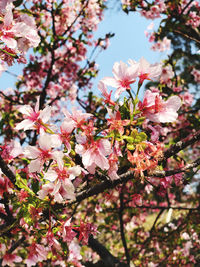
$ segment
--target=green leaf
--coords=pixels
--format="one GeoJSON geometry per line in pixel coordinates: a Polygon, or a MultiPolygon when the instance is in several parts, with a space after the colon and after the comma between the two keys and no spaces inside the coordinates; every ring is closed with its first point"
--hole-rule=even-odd
{"type": "Polygon", "coordinates": [[[27,179],[23,179],[19,174],[16,174],[16,184],[19,188],[24,189],[29,193],[32,195],[34,195],[34,193],[27,185],[27,179]]]}
{"type": "Polygon", "coordinates": [[[131,144],[127,144],[127,149],[130,150],[135,150],[135,145],[131,144]]]}

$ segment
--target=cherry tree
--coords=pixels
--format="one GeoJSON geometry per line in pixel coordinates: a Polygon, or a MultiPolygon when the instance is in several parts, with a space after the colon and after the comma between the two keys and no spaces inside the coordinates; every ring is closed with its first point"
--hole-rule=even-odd
{"type": "Polygon", "coordinates": [[[169,52],[165,60],[151,64],[144,57],[137,61],[130,59],[126,62],[117,61],[112,68],[113,77],[103,77],[96,88],[99,93],[95,95],[91,80],[98,75],[98,70],[95,60],[95,54],[107,48],[110,38],[114,35],[109,33],[96,40],[93,35],[103,17],[107,2],[102,0],[15,0],[3,0],[0,4],[0,72],[9,71],[10,66],[16,64],[24,64],[23,74],[16,78],[15,88],[0,91],[1,132],[0,169],[0,266],[7,266],[150,266],[198,266],[200,262],[199,172],[200,158],[199,152],[200,130],[199,106],[200,58],[200,6],[197,0],[169,1],[162,0],[146,1],[121,0],[122,10],[131,16],[133,12],[138,12],[147,19],[162,19],[158,29],[153,30],[152,24],[145,33],[152,45],[152,49],[161,52],[168,48],[169,52]],[[145,90],[143,99],[139,99],[140,90],[145,90]]]}

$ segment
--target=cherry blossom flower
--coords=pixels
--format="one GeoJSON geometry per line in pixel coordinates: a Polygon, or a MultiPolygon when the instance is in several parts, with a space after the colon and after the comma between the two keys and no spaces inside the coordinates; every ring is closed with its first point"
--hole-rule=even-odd
{"type": "Polygon", "coordinates": [[[42,189],[38,191],[38,195],[40,199],[44,199],[45,197],[49,195],[53,197],[55,202],[62,203],[66,201],[67,199],[71,200],[75,200],[75,189],[72,183],[69,179],[66,179],[62,181],[62,182],[58,180],[54,183],[48,183],[42,186],[42,189]]]}
{"type": "Polygon", "coordinates": [[[50,183],[43,185],[41,190],[38,192],[39,198],[43,199],[48,195],[49,195],[53,196],[55,201],[60,203],[63,202],[68,199],[73,200],[75,199],[75,188],[72,182],[71,181],[81,174],[82,170],[83,169],[79,166],[75,166],[68,168],[64,168],[61,170],[58,168],[50,168],[44,175],[44,179],[45,179],[51,182],[50,183]]]}
{"type": "Polygon", "coordinates": [[[3,257],[2,266],[15,266],[15,263],[18,263],[22,261],[22,258],[21,257],[16,255],[17,254],[12,254],[6,253],[3,257]]]}
{"type": "Polygon", "coordinates": [[[117,89],[115,93],[115,97],[118,98],[120,94],[128,89],[129,91],[130,89],[130,84],[134,83],[136,80],[138,73],[138,65],[137,63],[132,66],[131,67],[124,63],[125,62],[119,61],[121,62],[116,62],[113,67],[112,74],[113,72],[114,77],[106,77],[101,80],[104,83],[109,86],[111,86],[117,89]]]}
{"type": "Polygon", "coordinates": [[[107,109],[108,111],[108,113],[110,117],[110,119],[107,119],[109,127],[109,130],[110,132],[116,130],[121,134],[119,135],[123,135],[124,131],[124,126],[128,125],[130,122],[130,120],[123,120],[121,119],[121,115],[119,111],[118,110],[113,113],[111,109],[107,109]]]}
{"type": "MultiPolygon", "coordinates": [[[[18,21],[14,20],[13,17],[12,8],[13,10],[13,4],[9,2],[6,6],[6,12],[3,20],[3,24],[0,27],[0,34],[1,32],[0,39],[9,47],[7,48],[16,49],[18,44],[16,38],[23,38],[28,41],[27,48],[31,47],[29,46],[35,47],[39,45],[40,39],[39,35],[37,33],[34,19],[26,14],[23,14],[19,16],[18,21]]],[[[22,51],[24,51],[25,52],[23,47],[22,51]]]]}
{"type": "Polygon", "coordinates": [[[75,239],[70,243],[69,248],[69,255],[68,260],[72,262],[77,263],[76,265],[79,266],[84,266],[82,265],[77,265],[82,258],[80,251],[81,251],[81,247],[79,246],[78,241],[79,240],[75,239]]]}
{"type": "Polygon", "coordinates": [[[149,90],[146,90],[144,97],[143,103],[139,102],[139,107],[140,109],[143,113],[150,121],[166,123],[167,122],[173,122],[177,119],[178,115],[178,113],[177,112],[181,105],[181,99],[177,96],[171,96],[167,101],[163,101],[159,93],[154,93],[149,90]]]}
{"type": "Polygon", "coordinates": [[[168,65],[162,68],[162,72],[160,78],[160,82],[162,83],[171,84],[171,80],[174,76],[174,71],[173,73],[172,66],[170,65],[168,65]]]}
{"type": "Polygon", "coordinates": [[[40,172],[44,163],[49,160],[52,159],[56,161],[58,165],[58,168],[62,170],[64,164],[62,159],[64,155],[62,151],[52,151],[52,148],[59,147],[60,147],[61,143],[58,136],[54,135],[42,134],[39,138],[39,148],[38,148],[34,146],[29,146],[25,148],[24,155],[32,160],[28,167],[30,172],[40,172]]]}
{"type": "Polygon", "coordinates": [[[12,26],[13,20],[13,16],[12,12],[13,4],[8,4],[6,7],[6,13],[4,17],[3,23],[0,27],[0,38],[9,48],[14,49],[17,47],[17,42],[14,38],[15,36],[14,32],[12,28],[14,27],[12,26]]]}
{"type": "Polygon", "coordinates": [[[98,85],[98,89],[100,90],[102,94],[105,99],[104,102],[107,104],[111,104],[109,105],[115,106],[115,102],[112,101],[111,98],[112,91],[111,90],[109,94],[106,87],[106,86],[103,81],[100,81],[98,85]]]}
{"type": "Polygon", "coordinates": [[[43,246],[39,244],[36,244],[34,241],[29,248],[28,247],[29,253],[27,259],[26,258],[25,262],[27,265],[27,267],[35,266],[36,264],[37,263],[41,261],[42,263],[42,261],[47,259],[48,252],[46,248],[43,246]]]}
{"type": "Polygon", "coordinates": [[[72,107],[72,114],[71,114],[65,109],[63,109],[63,113],[64,113],[67,124],[69,131],[71,131],[75,128],[80,128],[82,127],[82,123],[83,125],[89,117],[93,116],[92,114],[88,113],[84,113],[80,110],[77,110],[76,107],[72,107]]]}
{"type": "Polygon", "coordinates": [[[191,73],[194,77],[194,80],[198,83],[200,83],[200,70],[198,70],[194,68],[193,69],[191,72],[191,73]]]}
{"type": "Polygon", "coordinates": [[[25,131],[31,129],[45,130],[44,124],[50,119],[51,115],[51,108],[50,106],[46,106],[43,110],[39,110],[39,99],[38,97],[37,102],[34,110],[30,105],[25,105],[19,108],[19,111],[26,116],[26,119],[25,119],[16,126],[15,129],[18,130],[24,129],[25,131]]]}
{"type": "Polygon", "coordinates": [[[106,139],[101,139],[96,141],[92,140],[90,144],[87,143],[87,139],[85,138],[80,138],[80,134],[79,137],[77,134],[77,141],[80,143],[76,145],[75,149],[76,153],[80,154],[82,157],[82,161],[85,167],[89,172],[94,173],[95,169],[96,166],[100,167],[103,170],[108,170],[109,168],[109,163],[107,158],[105,157],[111,153],[111,146],[110,142],[106,139]]]}
{"type": "Polygon", "coordinates": [[[171,40],[166,37],[164,37],[163,40],[160,40],[152,45],[151,49],[155,51],[157,51],[162,52],[166,50],[170,50],[171,42],[171,40]]]}
{"type": "Polygon", "coordinates": [[[10,150],[10,155],[14,158],[20,155],[21,154],[23,154],[23,149],[20,143],[16,140],[13,141],[13,146],[11,152],[10,150]]]}
{"type": "Polygon", "coordinates": [[[63,223],[62,228],[62,235],[63,241],[68,242],[66,243],[70,244],[77,234],[74,230],[73,232],[73,227],[71,225],[71,218],[67,220],[63,223]]]}
{"type": "Polygon", "coordinates": [[[162,64],[158,63],[154,64],[151,64],[142,57],[137,64],[134,60],[129,60],[128,62],[131,66],[132,67],[138,66],[138,71],[139,83],[142,84],[145,79],[150,80],[158,78],[160,76],[162,69],[162,64]]]}

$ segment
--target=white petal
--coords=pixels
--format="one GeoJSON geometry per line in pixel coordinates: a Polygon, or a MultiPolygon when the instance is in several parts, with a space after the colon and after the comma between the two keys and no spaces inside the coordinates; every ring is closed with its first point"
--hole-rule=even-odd
{"type": "Polygon", "coordinates": [[[98,166],[103,170],[108,170],[109,168],[109,166],[108,159],[100,153],[99,153],[94,159],[97,166],[98,166]]]}
{"type": "Polygon", "coordinates": [[[29,129],[34,129],[34,125],[35,123],[28,119],[26,119],[16,125],[15,129],[18,130],[24,129],[24,131],[28,130],[29,129]]]}
{"type": "Polygon", "coordinates": [[[40,111],[40,113],[39,118],[45,123],[50,119],[51,115],[51,109],[53,109],[49,106],[47,106],[43,109],[45,110],[40,111]]]}
{"type": "Polygon", "coordinates": [[[44,175],[44,179],[48,180],[52,182],[56,180],[58,176],[57,172],[53,170],[51,170],[51,169],[47,171],[44,175]]]}
{"type": "Polygon", "coordinates": [[[170,108],[176,111],[181,107],[181,99],[177,96],[171,96],[166,102],[166,104],[165,102],[167,108],[170,108]]]}
{"type": "Polygon", "coordinates": [[[39,157],[40,153],[40,151],[38,150],[39,149],[33,146],[29,146],[25,148],[24,153],[24,154],[27,158],[34,159],[38,157],[39,157]]]}
{"type": "Polygon", "coordinates": [[[59,135],[55,134],[54,134],[52,135],[51,136],[51,146],[52,148],[59,147],[62,145],[62,142],[59,135]]]}
{"type": "Polygon", "coordinates": [[[111,77],[106,77],[102,79],[102,82],[107,85],[112,87],[117,88],[119,87],[119,83],[115,78],[111,77]]]}
{"type": "Polygon", "coordinates": [[[41,170],[41,168],[43,164],[40,159],[34,159],[36,160],[32,160],[28,167],[30,172],[40,172],[41,170]]]}
{"type": "Polygon", "coordinates": [[[34,113],[34,112],[31,106],[29,105],[25,105],[21,107],[20,106],[19,111],[23,114],[29,116],[33,113],[34,113]]]}
{"type": "Polygon", "coordinates": [[[62,151],[55,151],[53,152],[52,153],[52,158],[56,160],[57,161],[59,170],[62,170],[64,166],[63,159],[64,155],[62,151]]]}
{"type": "Polygon", "coordinates": [[[46,150],[50,150],[51,148],[51,136],[47,134],[42,134],[41,136],[40,134],[39,141],[39,145],[41,149],[46,150]]]}

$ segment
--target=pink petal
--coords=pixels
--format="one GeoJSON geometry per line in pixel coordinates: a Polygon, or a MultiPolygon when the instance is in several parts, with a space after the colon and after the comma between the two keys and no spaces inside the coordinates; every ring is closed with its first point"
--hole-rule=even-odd
{"type": "Polygon", "coordinates": [[[34,125],[35,123],[28,119],[23,120],[22,122],[18,123],[16,127],[14,128],[17,130],[25,129],[23,130],[25,131],[29,129],[34,129],[34,125]]]}
{"type": "Polygon", "coordinates": [[[41,168],[43,164],[40,159],[34,159],[36,160],[32,160],[28,167],[30,172],[40,172],[41,170],[41,168]]]}

